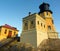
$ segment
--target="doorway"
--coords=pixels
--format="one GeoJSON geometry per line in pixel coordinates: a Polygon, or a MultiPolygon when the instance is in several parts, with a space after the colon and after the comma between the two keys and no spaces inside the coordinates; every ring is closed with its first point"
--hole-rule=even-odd
{"type": "Polygon", "coordinates": [[[12,36],[12,31],[9,31],[8,34],[7,38],[11,38],[12,36]]]}

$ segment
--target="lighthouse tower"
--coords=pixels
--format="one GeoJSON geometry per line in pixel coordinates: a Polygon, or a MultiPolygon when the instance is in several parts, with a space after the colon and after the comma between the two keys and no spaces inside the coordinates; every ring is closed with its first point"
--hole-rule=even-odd
{"type": "Polygon", "coordinates": [[[55,29],[54,25],[54,21],[52,17],[52,11],[48,8],[51,6],[47,3],[42,3],[39,7],[40,10],[39,13],[35,13],[33,14],[29,13],[29,15],[23,18],[23,28],[21,36],[21,42],[28,43],[32,44],[34,47],[38,47],[43,40],[51,38],[54,39],[58,38],[58,34],[55,29]]]}

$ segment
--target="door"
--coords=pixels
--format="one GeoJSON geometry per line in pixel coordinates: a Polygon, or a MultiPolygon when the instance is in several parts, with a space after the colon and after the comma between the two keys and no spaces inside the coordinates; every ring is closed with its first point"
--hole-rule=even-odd
{"type": "Polygon", "coordinates": [[[8,33],[8,37],[9,39],[12,35],[12,31],[9,31],[8,33]]]}

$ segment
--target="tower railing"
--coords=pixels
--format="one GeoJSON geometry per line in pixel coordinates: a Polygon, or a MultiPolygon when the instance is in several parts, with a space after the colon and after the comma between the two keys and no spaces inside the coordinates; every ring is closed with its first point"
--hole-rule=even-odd
{"type": "Polygon", "coordinates": [[[59,38],[59,33],[57,32],[47,32],[48,36],[48,38],[59,38]]]}

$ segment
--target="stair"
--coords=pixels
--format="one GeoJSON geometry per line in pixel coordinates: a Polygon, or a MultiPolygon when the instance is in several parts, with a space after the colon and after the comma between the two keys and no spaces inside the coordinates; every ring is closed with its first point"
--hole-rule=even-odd
{"type": "Polygon", "coordinates": [[[15,38],[9,38],[2,40],[0,43],[0,47],[1,49],[4,45],[5,46],[14,41],[18,39],[15,38]]]}

